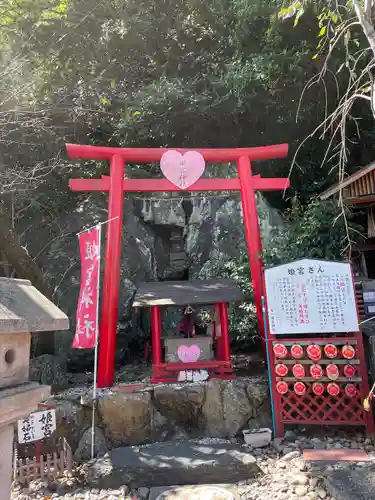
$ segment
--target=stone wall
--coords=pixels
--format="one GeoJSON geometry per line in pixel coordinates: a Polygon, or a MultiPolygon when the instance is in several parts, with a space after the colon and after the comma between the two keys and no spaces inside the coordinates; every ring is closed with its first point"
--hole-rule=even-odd
{"type": "MultiPolygon", "coordinates": [[[[268,386],[266,378],[260,377],[245,377],[229,381],[213,379],[205,382],[146,386],[136,392],[132,393],[120,388],[100,390],[96,414],[96,448],[100,454],[111,448],[128,445],[135,445],[158,441],[179,440],[204,437],[225,438],[234,438],[245,428],[253,429],[270,425],[268,386]]],[[[90,454],[92,392],[85,388],[77,388],[58,394],[47,402],[56,406],[57,424],[57,437],[66,437],[71,445],[79,460],[88,459],[90,454]]]]}

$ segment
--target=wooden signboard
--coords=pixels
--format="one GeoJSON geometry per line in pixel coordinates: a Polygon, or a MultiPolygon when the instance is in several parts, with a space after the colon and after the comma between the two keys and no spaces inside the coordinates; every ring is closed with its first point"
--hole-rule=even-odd
{"type": "Polygon", "coordinates": [[[350,264],[344,263],[306,259],[265,270],[265,280],[270,331],[270,335],[299,334],[340,333],[355,332],[359,330],[355,297],[350,264]]]}
{"type": "Polygon", "coordinates": [[[56,413],[54,409],[49,409],[45,411],[32,413],[25,419],[18,421],[18,443],[26,443],[40,440],[50,436],[56,429],[56,413]]]}

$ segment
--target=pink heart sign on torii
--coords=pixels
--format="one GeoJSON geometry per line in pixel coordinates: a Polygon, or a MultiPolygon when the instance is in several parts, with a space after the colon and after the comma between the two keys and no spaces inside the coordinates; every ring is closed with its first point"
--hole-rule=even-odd
{"type": "Polygon", "coordinates": [[[165,177],[176,186],[183,190],[188,188],[196,182],[203,175],[205,168],[205,161],[203,157],[199,152],[193,151],[189,151],[183,154],[174,150],[170,150],[164,153],[160,161],[160,167],[165,177]]]}

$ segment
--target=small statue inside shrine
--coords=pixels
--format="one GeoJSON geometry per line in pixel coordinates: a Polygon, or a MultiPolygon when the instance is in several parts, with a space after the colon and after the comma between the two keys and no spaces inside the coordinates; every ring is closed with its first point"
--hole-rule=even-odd
{"type": "Polygon", "coordinates": [[[214,338],[215,336],[215,320],[214,315],[210,314],[207,310],[202,310],[198,312],[189,305],[187,305],[182,312],[180,321],[178,325],[178,332],[185,338],[193,338],[200,335],[203,335],[214,338]]]}
{"type": "Polygon", "coordinates": [[[186,338],[191,338],[195,337],[196,333],[196,329],[197,317],[196,311],[189,305],[183,310],[182,316],[180,322],[178,326],[179,332],[186,338]]]}

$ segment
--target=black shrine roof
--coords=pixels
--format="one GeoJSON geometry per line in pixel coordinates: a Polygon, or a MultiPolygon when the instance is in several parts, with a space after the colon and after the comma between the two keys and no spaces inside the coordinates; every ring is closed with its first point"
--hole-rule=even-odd
{"type": "Polygon", "coordinates": [[[210,280],[188,281],[154,282],[143,283],[139,285],[134,301],[133,307],[172,306],[182,306],[190,304],[214,304],[222,302],[230,302],[241,301],[243,298],[243,294],[234,281],[225,279],[214,279],[210,280]]]}

